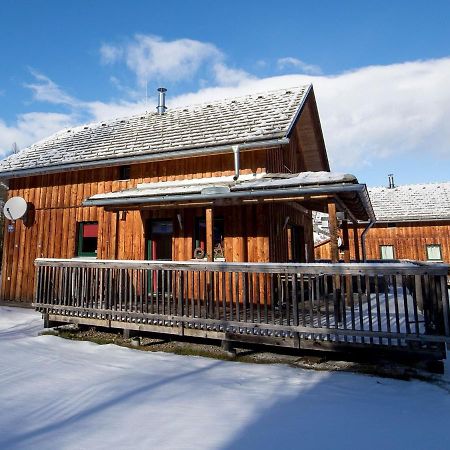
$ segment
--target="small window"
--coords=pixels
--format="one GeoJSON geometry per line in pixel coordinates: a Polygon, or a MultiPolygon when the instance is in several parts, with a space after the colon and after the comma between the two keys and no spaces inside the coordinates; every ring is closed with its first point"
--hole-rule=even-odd
{"type": "MultiPolygon", "coordinates": [[[[206,219],[202,217],[195,218],[194,241],[194,257],[201,254],[201,252],[196,252],[197,249],[201,249],[206,256],[206,219]]],[[[214,258],[223,258],[224,256],[223,250],[224,240],[224,219],[221,217],[215,217],[214,220],[213,242],[214,250],[214,258]]]]}
{"type": "Polygon", "coordinates": [[[442,254],[441,245],[439,244],[427,244],[426,246],[427,260],[434,261],[442,261],[442,254]]]}
{"type": "Polygon", "coordinates": [[[129,180],[130,178],[130,176],[131,170],[129,165],[124,165],[126,166],[119,166],[118,176],[118,180],[129,180]]]}
{"type": "Polygon", "coordinates": [[[77,228],[77,250],[76,254],[80,257],[97,257],[98,228],[98,222],[79,222],[77,228]]]}
{"type": "Polygon", "coordinates": [[[392,245],[381,245],[380,248],[380,253],[381,259],[386,260],[391,260],[395,259],[394,252],[394,246],[392,245]]]}

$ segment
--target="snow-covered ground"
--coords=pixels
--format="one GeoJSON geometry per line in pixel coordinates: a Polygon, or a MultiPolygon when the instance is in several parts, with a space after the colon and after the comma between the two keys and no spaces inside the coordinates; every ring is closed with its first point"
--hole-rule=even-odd
{"type": "Polygon", "coordinates": [[[282,365],[257,365],[132,350],[111,345],[100,346],[92,343],[68,341],[54,336],[37,336],[42,326],[39,314],[29,310],[0,306],[0,449],[183,449],[187,448],[242,449],[413,449],[428,450],[449,448],[450,396],[444,382],[441,386],[419,381],[403,381],[346,373],[309,371],[282,365]]]}

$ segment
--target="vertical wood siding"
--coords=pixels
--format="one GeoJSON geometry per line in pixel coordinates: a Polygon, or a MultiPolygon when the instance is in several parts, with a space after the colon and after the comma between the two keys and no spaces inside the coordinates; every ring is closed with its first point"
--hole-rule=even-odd
{"type": "MultiPolygon", "coordinates": [[[[9,197],[22,196],[32,205],[33,212],[25,222],[21,220],[15,221],[15,232],[5,232],[0,298],[4,300],[31,302],[33,296],[34,274],[34,259],[38,257],[72,258],[76,251],[76,223],[82,221],[99,221],[97,257],[103,259],[142,259],[146,258],[145,243],[145,222],[151,218],[171,218],[174,222],[173,256],[178,260],[192,259],[194,218],[205,214],[201,209],[146,211],[131,211],[126,214],[106,211],[102,208],[80,206],[83,200],[96,193],[108,192],[135,187],[139,183],[230,175],[234,173],[233,154],[148,163],[131,166],[130,180],[117,181],[119,168],[111,167],[13,179],[10,183],[9,197]],[[184,225],[182,231],[175,216],[180,213],[184,225]]],[[[281,221],[285,218],[275,218],[273,207],[269,206],[252,205],[243,207],[216,208],[215,214],[225,216],[225,258],[229,261],[284,261],[287,257],[274,247],[269,248],[269,235],[274,229],[273,220],[281,221]]],[[[266,150],[241,153],[241,174],[266,172],[268,164],[278,171],[286,171],[286,167],[300,167],[290,149],[266,150]],[[277,168],[275,164],[284,158],[288,161],[277,168]]],[[[290,216],[308,229],[308,221],[296,212],[289,212],[290,216]]],[[[279,245],[284,245],[282,238],[278,236],[279,245]]]]}
{"type": "MultiPolygon", "coordinates": [[[[366,239],[366,253],[368,259],[380,259],[381,254],[379,249],[381,245],[394,245],[394,255],[396,259],[410,259],[424,261],[427,259],[426,248],[426,244],[441,244],[442,256],[444,262],[450,263],[450,221],[444,222],[421,222],[399,223],[394,227],[389,227],[385,224],[378,224],[369,230],[366,239]]],[[[315,253],[316,259],[326,260],[330,259],[330,251],[329,242],[315,247],[315,253]]],[[[354,234],[352,229],[349,230],[350,244],[350,256],[353,261],[355,254],[353,243],[353,238],[354,234]]],[[[360,237],[363,229],[357,229],[360,237]]]]}

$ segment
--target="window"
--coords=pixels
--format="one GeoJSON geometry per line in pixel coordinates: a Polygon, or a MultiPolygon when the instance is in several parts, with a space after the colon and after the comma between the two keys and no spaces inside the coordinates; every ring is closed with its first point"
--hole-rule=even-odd
{"type": "MultiPolygon", "coordinates": [[[[206,257],[206,219],[202,217],[195,218],[194,239],[194,257],[199,258],[206,257]],[[197,249],[201,249],[202,251],[197,251],[197,249]]],[[[214,220],[213,240],[214,252],[214,258],[223,258],[224,256],[223,250],[224,240],[224,219],[221,217],[216,217],[214,220]]]]}
{"type": "Polygon", "coordinates": [[[380,253],[381,259],[388,260],[390,260],[395,259],[394,250],[394,246],[392,245],[381,245],[380,248],[380,253]]]}
{"type": "Polygon", "coordinates": [[[442,256],[441,245],[439,244],[427,244],[426,247],[427,260],[434,261],[442,261],[442,256]]]}
{"type": "Polygon", "coordinates": [[[98,226],[98,222],[79,222],[77,226],[77,256],[82,257],[82,256],[95,257],[97,256],[98,226]]]}
{"type": "Polygon", "coordinates": [[[131,170],[129,165],[124,165],[126,166],[119,166],[118,175],[118,180],[126,180],[130,179],[130,174],[131,170]]]}

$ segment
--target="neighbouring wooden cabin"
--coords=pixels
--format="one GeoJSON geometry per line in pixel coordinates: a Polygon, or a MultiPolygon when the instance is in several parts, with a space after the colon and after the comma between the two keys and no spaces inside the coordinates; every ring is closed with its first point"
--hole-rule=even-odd
{"type": "Polygon", "coordinates": [[[331,173],[312,86],[303,86],[166,111],[163,88],[157,112],[65,130],[0,162],[0,177],[9,183],[8,198],[20,196],[29,204],[27,214],[20,220],[6,222],[0,300],[30,302],[44,315],[46,326],[57,323],[75,323],[143,332],[153,332],[291,347],[335,350],[343,348],[390,348],[439,358],[446,357],[443,344],[449,335],[448,299],[442,285],[446,269],[438,265],[426,266],[416,263],[348,264],[350,246],[357,255],[362,249],[360,239],[349,240],[348,229],[375,219],[366,187],[351,175],[331,173]],[[329,214],[332,264],[314,264],[312,210],[329,214]],[[339,264],[338,235],[338,216],[343,219],[346,264],[339,264]]]}
{"type": "MultiPolygon", "coordinates": [[[[395,260],[400,259],[450,263],[450,183],[432,183],[395,186],[392,178],[390,186],[369,188],[369,194],[376,218],[376,222],[366,234],[365,243],[367,260],[395,260]]],[[[315,255],[318,260],[327,260],[331,259],[329,240],[325,240],[315,245],[315,255]]],[[[358,227],[358,234],[360,237],[368,223],[361,223],[358,227]]],[[[351,247],[350,252],[350,258],[355,261],[355,252],[351,247]]],[[[350,238],[353,239],[354,229],[350,229],[350,238]]],[[[344,257],[343,250],[340,258],[344,257]]]]}

